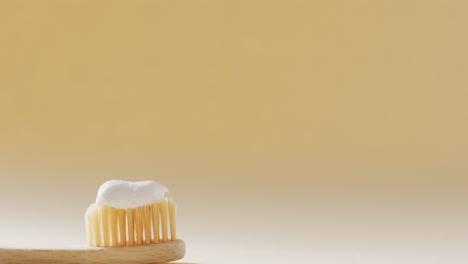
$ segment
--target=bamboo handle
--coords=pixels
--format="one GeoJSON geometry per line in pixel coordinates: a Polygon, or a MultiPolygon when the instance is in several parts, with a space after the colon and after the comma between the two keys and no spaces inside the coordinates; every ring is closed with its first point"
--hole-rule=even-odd
{"type": "Polygon", "coordinates": [[[131,263],[139,264],[150,263],[167,262],[177,260],[183,258],[185,254],[185,244],[181,239],[164,243],[137,246],[121,247],[89,247],[66,249],[18,249],[0,248],[0,263],[16,263],[20,264],[27,263],[33,263],[70,264],[74,263],[93,264],[116,263],[120,264],[131,263]]]}

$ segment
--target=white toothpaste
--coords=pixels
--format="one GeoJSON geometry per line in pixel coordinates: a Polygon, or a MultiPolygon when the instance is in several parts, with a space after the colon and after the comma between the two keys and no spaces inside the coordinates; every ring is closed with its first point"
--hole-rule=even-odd
{"type": "Polygon", "coordinates": [[[96,199],[96,204],[122,209],[129,209],[138,207],[153,203],[156,201],[160,201],[164,199],[167,192],[169,192],[168,188],[154,181],[149,181],[131,182],[119,180],[110,180],[101,185],[98,191],[98,195],[96,199]]]}

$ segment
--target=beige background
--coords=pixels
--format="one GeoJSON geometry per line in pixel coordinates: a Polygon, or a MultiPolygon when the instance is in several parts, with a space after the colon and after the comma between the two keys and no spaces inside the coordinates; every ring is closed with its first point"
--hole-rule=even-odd
{"type": "Polygon", "coordinates": [[[108,179],[155,180],[169,187],[178,204],[180,236],[186,240],[188,248],[185,262],[206,263],[413,263],[467,263],[468,217],[467,205],[468,165],[468,22],[466,1],[218,1],[68,0],[0,1],[0,245],[39,246],[85,244],[83,212],[94,200],[98,186],[108,179]]]}

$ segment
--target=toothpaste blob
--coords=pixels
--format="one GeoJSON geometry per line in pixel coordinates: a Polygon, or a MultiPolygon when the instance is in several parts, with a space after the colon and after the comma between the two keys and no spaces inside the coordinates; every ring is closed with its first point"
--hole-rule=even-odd
{"type": "Polygon", "coordinates": [[[167,192],[169,192],[168,188],[154,181],[149,181],[131,182],[119,180],[110,180],[101,185],[98,191],[98,195],[96,199],[96,205],[103,205],[120,209],[131,209],[153,203],[156,201],[160,201],[164,199],[167,192]]]}

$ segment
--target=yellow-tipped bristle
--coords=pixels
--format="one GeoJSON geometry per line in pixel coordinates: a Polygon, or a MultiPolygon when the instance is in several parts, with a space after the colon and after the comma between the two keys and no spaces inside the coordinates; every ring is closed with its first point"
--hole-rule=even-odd
{"type": "Polygon", "coordinates": [[[127,233],[128,237],[127,244],[129,246],[133,246],[134,244],[134,224],[133,219],[134,209],[128,209],[127,211],[126,209],[127,221],[127,233]]]}
{"type": "Polygon", "coordinates": [[[111,246],[111,241],[110,234],[111,236],[110,230],[109,219],[110,215],[109,208],[105,206],[101,206],[100,208],[101,214],[101,219],[103,238],[103,245],[100,246],[111,246]]]}
{"type": "Polygon", "coordinates": [[[151,244],[151,228],[152,230],[151,221],[151,217],[150,206],[148,205],[146,206],[144,206],[143,212],[143,221],[144,233],[145,237],[144,240],[145,244],[151,244]]]}
{"type": "Polygon", "coordinates": [[[156,202],[151,205],[152,209],[151,208],[152,214],[152,220],[153,234],[153,238],[152,243],[159,243],[159,231],[160,223],[159,218],[160,220],[160,215],[158,209],[158,203],[156,202]]]}
{"type": "Polygon", "coordinates": [[[119,234],[118,231],[117,218],[116,209],[112,207],[109,208],[109,213],[110,217],[109,220],[111,235],[110,234],[111,240],[111,245],[112,247],[116,247],[118,244],[118,238],[119,234]]]}
{"type": "Polygon", "coordinates": [[[125,210],[121,209],[118,209],[117,212],[118,219],[118,223],[119,229],[118,227],[119,233],[119,246],[125,246],[127,238],[126,237],[127,230],[126,229],[126,214],[125,210]]]}
{"type": "Polygon", "coordinates": [[[171,236],[171,240],[176,240],[176,220],[175,206],[171,198],[168,202],[169,212],[170,228],[171,236]]]}
{"type": "Polygon", "coordinates": [[[107,247],[112,247],[142,245],[154,244],[176,240],[175,206],[172,199],[166,199],[162,201],[131,209],[117,209],[112,207],[100,206],[93,204],[86,210],[85,219],[87,232],[88,242],[90,246],[107,247]]]}
{"type": "Polygon", "coordinates": [[[103,246],[102,224],[102,212],[97,205],[93,204],[93,208],[94,212],[93,222],[92,222],[94,227],[95,235],[96,246],[103,246]]]}
{"type": "Polygon", "coordinates": [[[142,245],[143,237],[142,229],[143,231],[142,224],[142,209],[141,207],[137,207],[134,211],[134,221],[136,237],[136,245],[142,245]]]}
{"type": "Polygon", "coordinates": [[[160,202],[161,214],[161,219],[162,237],[162,242],[167,242],[168,240],[168,212],[167,200],[164,200],[160,202]]]}

